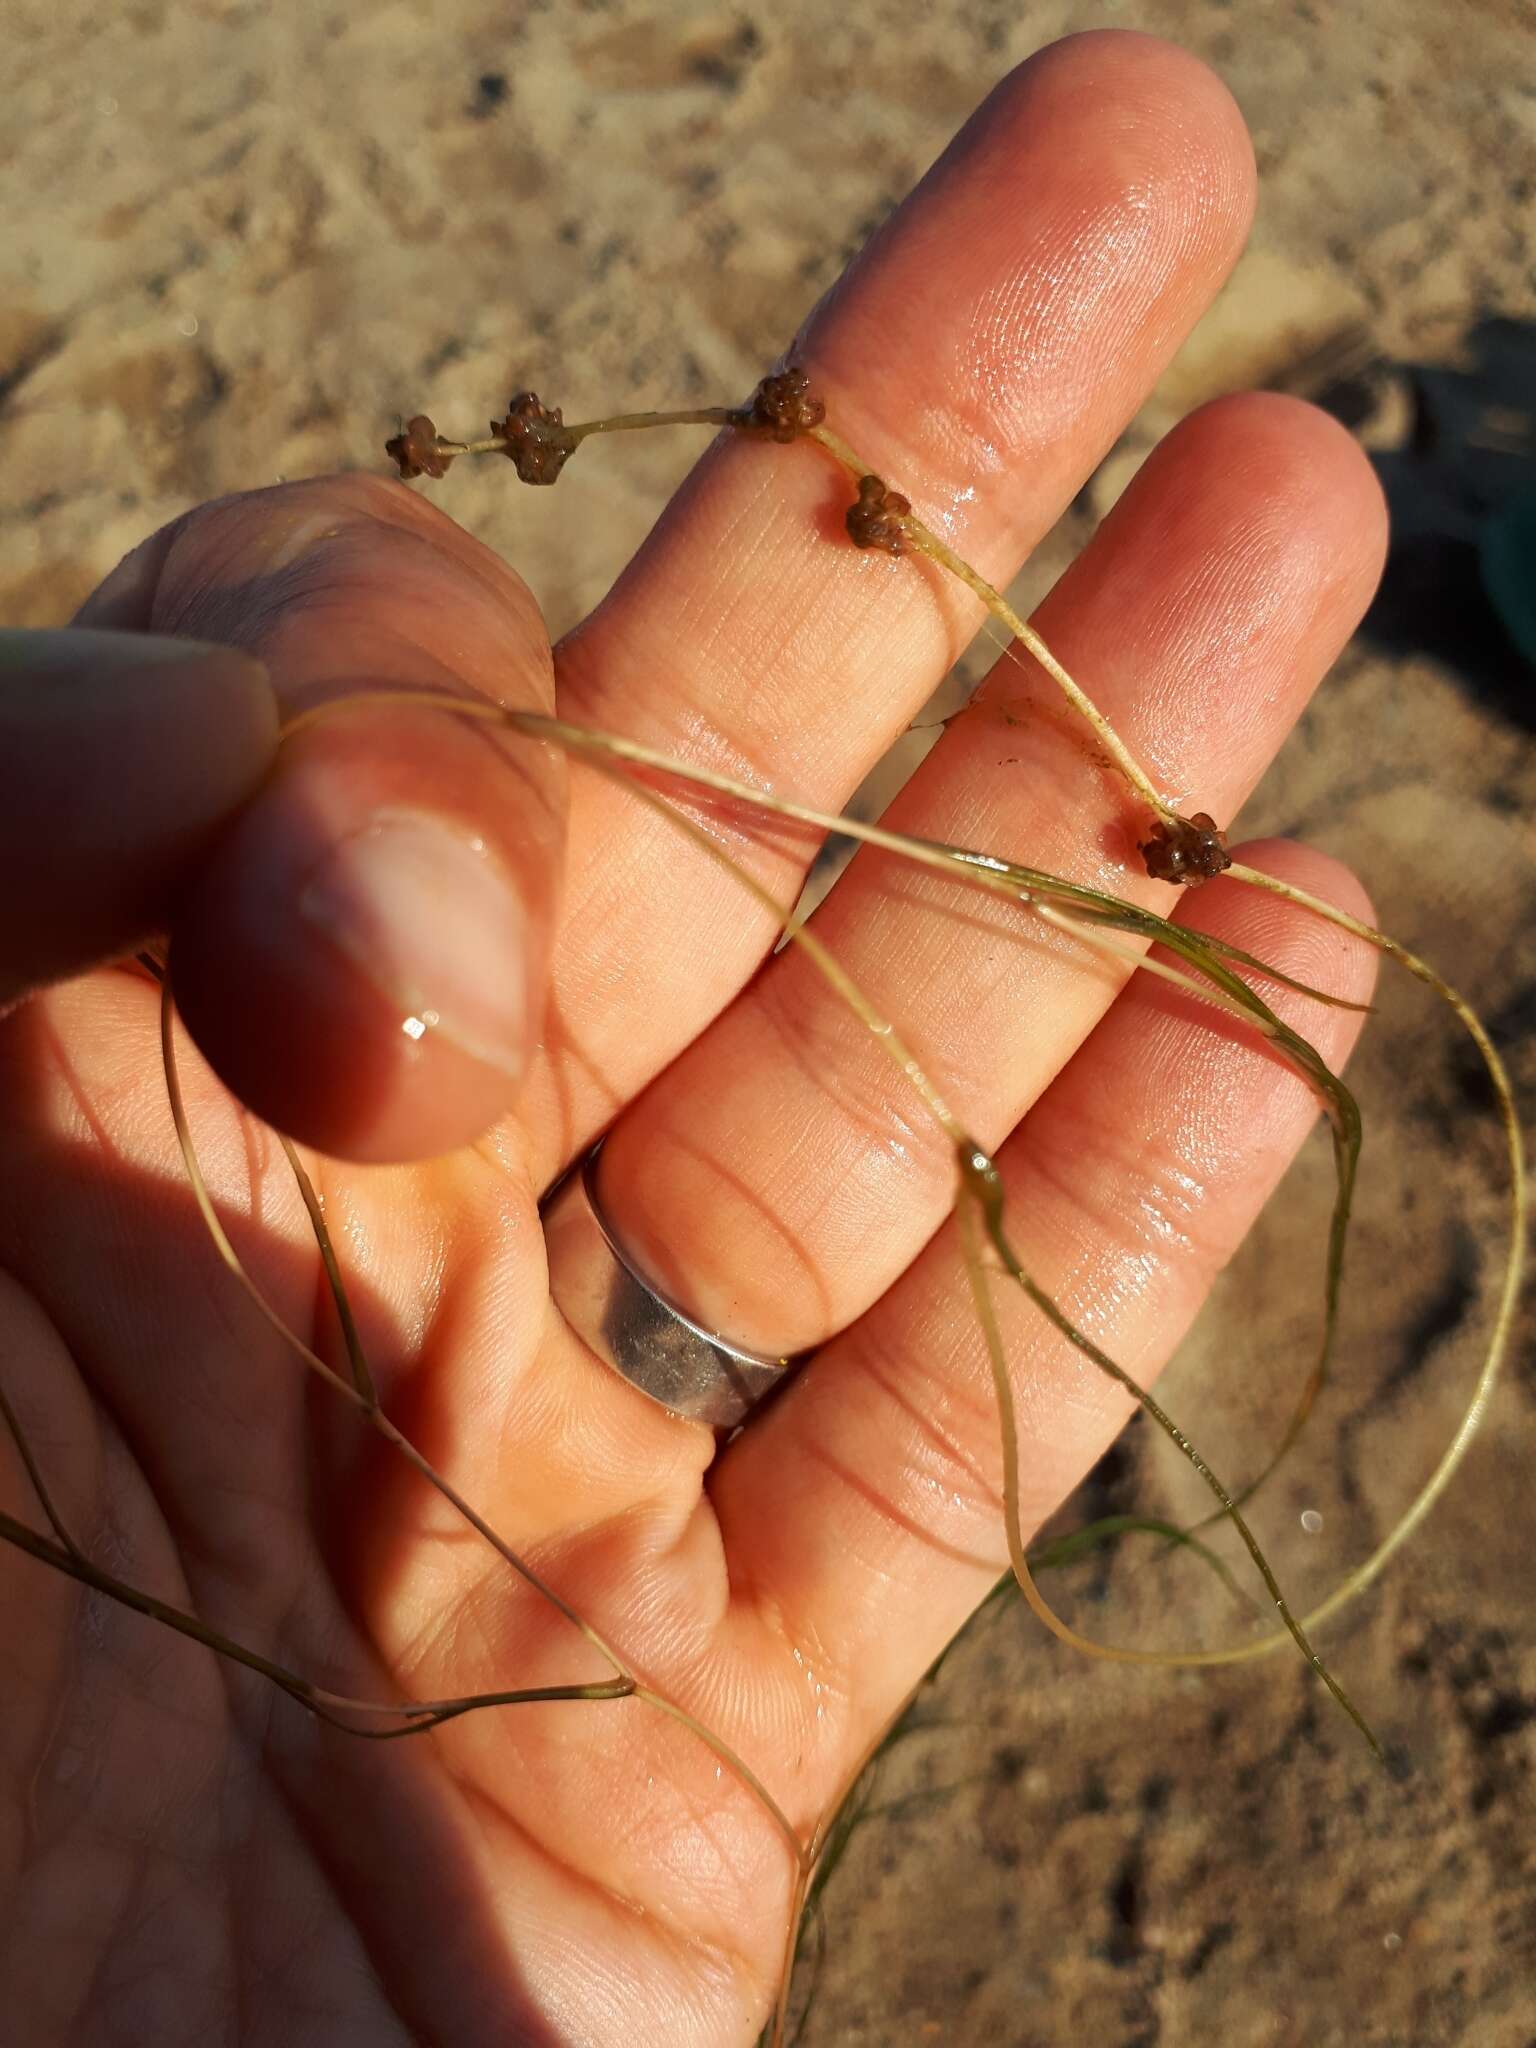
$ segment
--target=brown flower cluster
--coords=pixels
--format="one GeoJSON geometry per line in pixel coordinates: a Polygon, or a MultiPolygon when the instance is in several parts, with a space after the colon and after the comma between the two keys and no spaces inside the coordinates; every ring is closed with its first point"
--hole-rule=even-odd
{"type": "Polygon", "coordinates": [[[506,440],[505,452],[523,483],[545,485],[554,483],[578,444],[570,429],[564,425],[561,408],[547,408],[533,392],[526,391],[513,396],[505,419],[490,421],[492,433],[506,440]]]}
{"type": "Polygon", "coordinates": [[[896,555],[906,552],[908,538],[902,522],[911,511],[911,501],[904,495],[889,488],[877,475],[865,475],[858,480],[856,502],[847,510],[845,523],[850,537],[860,548],[879,548],[896,555]]]}
{"type": "Polygon", "coordinates": [[[384,451],[396,462],[401,477],[408,480],[422,474],[437,479],[445,476],[455,455],[438,447],[438,434],[433,422],[427,415],[417,415],[409,421],[404,432],[386,442],[384,451]]]}
{"type": "Polygon", "coordinates": [[[1232,864],[1225,846],[1226,836],[1208,813],[1200,812],[1188,817],[1157,821],[1140,848],[1150,878],[1196,887],[1221,873],[1232,864]]]}
{"type": "Polygon", "coordinates": [[[793,368],[764,377],[760,382],[747,409],[745,424],[768,434],[776,441],[788,444],[800,433],[820,424],[825,415],[825,403],[810,393],[810,379],[804,370],[793,368]]]}

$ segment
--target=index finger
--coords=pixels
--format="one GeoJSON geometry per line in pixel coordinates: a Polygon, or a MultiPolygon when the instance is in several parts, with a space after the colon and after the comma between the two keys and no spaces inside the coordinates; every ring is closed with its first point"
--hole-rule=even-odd
{"type": "MultiPolygon", "coordinates": [[[[994,582],[1006,582],[1083,482],[1217,290],[1244,243],[1253,203],[1253,156],[1240,113],[1222,83],[1195,58],[1154,38],[1116,32],[1077,36],[1043,51],[1004,80],[811,317],[794,349],[839,434],[911,499],[920,516],[994,582]]],[[[835,811],[929,695],[981,619],[971,594],[926,563],[865,554],[848,544],[841,521],[850,490],[823,450],[726,438],[705,456],[605,603],[556,653],[562,713],[835,811]]],[[[528,1103],[547,1107],[545,1171],[552,1173],[713,1018],[755,969],[774,931],[727,877],[624,792],[579,769],[573,776],[573,852],[550,1011],[559,1031],[528,1103]]],[[[780,898],[793,899],[808,850],[736,849],[780,898]]]]}

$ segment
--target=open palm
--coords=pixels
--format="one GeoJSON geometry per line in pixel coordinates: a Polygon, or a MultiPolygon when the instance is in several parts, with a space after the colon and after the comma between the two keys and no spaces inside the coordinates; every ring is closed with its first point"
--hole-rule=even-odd
{"type": "MultiPolygon", "coordinates": [[[[0,849],[34,894],[0,916],[0,997],[50,982],[0,1020],[0,1375],[69,1529],[97,1563],[323,1686],[380,1701],[601,1680],[612,1667],[285,1348],[215,1259],[185,1183],[160,1079],[155,988],[103,959],[168,925],[189,1113],[215,1204],[260,1288],[291,1327],[343,1364],[315,1239],[278,1144],[223,1085],[306,1145],[386,1412],[632,1668],[738,1750],[806,1834],[1003,1563],[996,1419],[953,1230],[951,1153],[850,1017],[730,878],[619,785],[487,727],[385,702],[338,712],[281,747],[261,670],[210,653],[167,682],[150,737],[78,721],[57,755],[68,696],[3,699],[0,849]],[[731,1445],[647,1402],[584,1349],[549,1301],[538,1198],[604,1129],[603,1200],[638,1263],[701,1318],[754,1349],[817,1353],[731,1445]]],[[[765,1809],[689,1730],[637,1700],[500,1707],[407,1742],[367,1743],[322,1724],[258,1677],[4,1549],[0,1991],[24,2041],[749,2043],[765,2019],[781,1962],[791,1859],[765,1809]]],[[[815,449],[727,438],[710,450],[608,600],[551,658],[534,606],[514,574],[404,486],[349,476],[220,500],[154,537],[87,604],[78,626],[233,645],[260,659],[282,711],[371,688],[469,690],[547,710],[835,809],[925,699],[977,622],[969,596],[922,567],[839,545],[843,480],[815,449]]],[[[1113,441],[1238,255],[1251,207],[1251,158],[1236,108],[1198,64],[1145,38],[1091,35],[1054,47],[1007,80],[808,324],[796,350],[837,427],[995,582],[1009,577],[1113,441]]],[[[866,850],[816,922],[1002,1164],[1018,1239],[1067,1312],[1143,1379],[1156,1372],[1308,1127],[1314,1108],[1296,1078],[1172,991],[1024,934],[1000,911],[866,850]]],[[[1038,621],[1166,792],[1230,818],[1358,618],[1379,567],[1383,520],[1369,470],[1337,427],[1290,401],[1255,396],[1209,406],[1163,444],[1038,621]]],[[[1174,893],[1137,872],[1138,815],[1038,677],[1005,661],[896,805],[903,829],[988,847],[1164,909],[1174,893]]],[[[1048,1513],[1122,1423],[1127,1404],[1020,1303],[1002,1306],[1021,1408],[1026,1520],[1048,1513]]],[[[1190,920],[1355,997],[1370,971],[1333,932],[1221,882],[1187,901],[1190,920]]],[[[715,812],[708,828],[787,902],[814,848],[715,812]]],[[[1355,887],[1317,856],[1277,844],[1247,855],[1358,905],[1355,887]]],[[[43,1527],[19,1459],[5,1451],[0,1508],[43,1527]]],[[[1349,1022],[1312,1009],[1304,1028],[1337,1061],[1349,1022]]],[[[33,670],[71,659],[42,635],[33,670]]]]}

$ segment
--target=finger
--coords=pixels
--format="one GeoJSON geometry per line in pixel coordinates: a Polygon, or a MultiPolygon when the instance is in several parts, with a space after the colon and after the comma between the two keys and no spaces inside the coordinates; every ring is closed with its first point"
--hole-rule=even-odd
{"type": "MultiPolygon", "coordinates": [[[[796,348],[838,431],[914,500],[918,512],[993,579],[1006,580],[1079,487],[1218,287],[1241,247],[1252,206],[1252,155],[1240,115],[1223,86],[1193,58],[1148,37],[1081,36],[1044,52],[1007,79],[811,319],[796,348]]],[[[854,550],[842,528],[847,482],[820,449],[727,438],[708,454],[608,600],[557,653],[562,711],[835,810],[930,693],[979,622],[976,601],[936,569],[854,550]]],[[[537,1097],[549,1124],[550,1170],[712,1017],[758,963],[772,929],[725,875],[625,793],[583,771],[574,782],[573,868],[556,969],[553,1058],[537,1097]]],[[[734,849],[782,896],[792,899],[808,850],[766,851],[749,841],[734,849]]]]}
{"type": "MultiPolygon", "coordinates": [[[[407,1160],[469,1141],[514,1101],[539,1031],[563,840],[563,769],[555,753],[481,724],[383,702],[340,710],[284,742],[271,777],[211,855],[180,905],[172,933],[171,972],[179,1005],[208,1058],[235,1093],[278,1127],[335,1155],[407,1160]]],[[[394,484],[346,476],[224,499],[192,514],[123,565],[100,594],[108,611],[162,633],[195,635],[250,650],[268,666],[285,718],[332,697],[411,690],[489,698],[546,710],[553,694],[549,650],[534,602],[514,574],[434,509],[394,484]]]]}
{"type": "MultiPolygon", "coordinates": [[[[1352,439],[1321,413],[1290,400],[1259,396],[1225,401],[1189,419],[1162,446],[1038,615],[1045,637],[1094,693],[1155,780],[1227,820],[1257,779],[1365,607],[1379,570],[1385,528],[1376,480],[1352,439]]],[[[785,952],[614,1126],[600,1166],[603,1203],[632,1255],[685,1309],[746,1347],[779,1355],[813,1347],[863,1313],[919,1251],[953,1202],[953,1148],[895,1075],[885,1049],[854,1019],[804,955],[785,952]]],[[[1019,911],[865,848],[814,921],[818,935],[906,1040],[966,1126],[987,1146],[998,1144],[1098,1020],[1128,971],[1028,925],[1019,911]]],[[[903,794],[887,822],[910,833],[977,846],[1163,910],[1176,892],[1148,879],[1135,850],[1140,811],[1092,753],[1043,676],[1005,660],[903,794]]]]}
{"type": "Polygon", "coordinates": [[[228,649],[117,633],[0,631],[0,1007],[35,987],[127,952],[167,925],[178,899],[216,838],[269,769],[277,741],[277,709],[269,682],[257,661],[228,649]]]}
{"type": "MultiPolygon", "coordinates": [[[[825,1351],[727,1455],[713,1491],[737,1583],[771,1607],[791,1641],[814,1642],[837,1665],[816,1675],[834,1689],[854,1675],[866,1728],[890,1710],[994,1580],[1005,1559],[1000,1517],[1001,1452],[989,1369],[951,1224],[870,1314],[825,1351]]],[[[1138,976],[1000,1154],[1010,1237],[1032,1275],[1073,1321],[1144,1385],[1156,1375],[1317,1117],[1317,1101],[1291,1068],[1238,1022],[1147,976],[1138,976]]],[[[1130,1399],[1086,1363],[1012,1287],[993,1288],[1020,1412],[1021,1519],[1024,1536],[1067,1494],[1129,1416],[1130,1399]]],[[[1376,956],[1305,911],[1223,881],[1187,900],[1181,922],[1235,941],[1291,974],[1358,1002],[1368,998],[1376,956]]],[[[1281,841],[1245,848],[1243,859],[1369,917],[1359,884],[1324,856],[1281,841]]],[[[1338,1070],[1359,1030],[1360,1017],[1266,985],[1264,995],[1338,1070]]]]}

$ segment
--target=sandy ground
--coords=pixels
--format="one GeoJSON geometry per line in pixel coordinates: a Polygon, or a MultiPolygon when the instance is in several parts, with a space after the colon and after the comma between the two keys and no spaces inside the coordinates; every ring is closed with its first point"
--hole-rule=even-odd
{"type": "MultiPolygon", "coordinates": [[[[1264,192],[1254,245],[1223,300],[1023,582],[1043,588],[1165,427],[1205,396],[1267,380],[1323,390],[1376,444],[1404,537],[1390,589],[1243,825],[1306,832],[1362,870],[1388,926],[1431,955],[1491,1018],[1533,1098],[1535,685],[1480,608],[1468,537],[1483,509],[1532,472],[1529,322],[1536,318],[1536,14],[1519,0],[1385,0],[1359,7],[1150,0],[1136,8],[784,0],[772,10],[451,4],[436,7],[0,0],[5,191],[0,319],[0,618],[57,622],[133,541],[202,496],[337,466],[368,465],[401,409],[475,423],[516,384],[557,393],[576,412],[742,395],[847,258],[1007,66],[1066,29],[1112,20],[1173,35],[1226,76],[1254,127],[1264,192]]],[[[1536,1614],[1529,1460],[1536,1388],[1527,1341],[1461,1479],[1408,1555],[1326,1640],[1389,1748],[1383,1775],[1291,1660],[1199,1678],[1078,1662],[1011,1606],[963,1641],[896,1754],[827,1897],[827,1939],[804,2047],[902,2042],[1252,2048],[1526,2048],[1536,2037],[1536,1614]]],[[[1295,1594],[1317,1594],[1386,1530],[1447,1439],[1475,1369],[1497,1274],[1499,1150],[1475,1068],[1427,1003],[1393,982],[1357,1071],[1370,1134],[1340,1385],[1256,1518],[1295,1594]]],[[[1197,1404],[1212,1459],[1243,1470],[1278,1429],[1315,1317],[1327,1162],[1309,1156],[1168,1381],[1169,1404],[1197,1404]]],[[[455,473],[450,509],[518,563],[561,628],[598,596],[690,458],[685,442],[654,438],[583,463],[550,495],[518,494],[504,473],[455,473]]],[[[1178,1643],[1231,1636],[1235,1617],[1211,1580],[1127,1553],[1052,1588],[1086,1630],[1109,1640],[1178,1643]]],[[[1070,1511],[1190,1509],[1184,1477],[1135,1429],[1070,1511]]]]}

